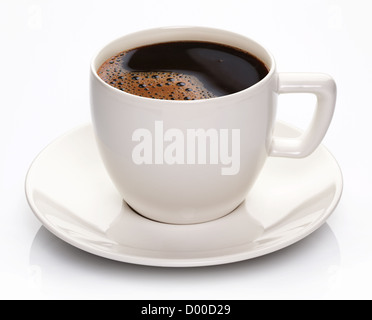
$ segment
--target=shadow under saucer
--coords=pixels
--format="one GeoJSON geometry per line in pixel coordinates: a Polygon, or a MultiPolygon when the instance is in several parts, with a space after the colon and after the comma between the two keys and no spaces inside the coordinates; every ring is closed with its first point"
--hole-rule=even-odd
{"type": "Polygon", "coordinates": [[[302,241],[272,254],[254,259],[226,265],[197,268],[161,268],[128,264],[105,259],[80,250],[57,238],[45,228],[41,227],[35,237],[30,252],[30,266],[41,290],[46,291],[51,295],[58,298],[64,296],[63,292],[70,292],[72,298],[77,287],[80,292],[76,297],[87,296],[98,298],[116,298],[128,293],[131,298],[144,299],[156,296],[161,298],[158,292],[158,287],[167,288],[170,297],[179,298],[191,297],[198,298],[209,287],[213,287],[217,294],[225,297],[236,298],[244,292],[246,297],[257,298],[271,296],[275,298],[301,298],[298,294],[298,290],[304,293],[304,288],[309,288],[306,298],[313,298],[326,291],[328,284],[341,262],[340,248],[337,240],[329,225],[327,223],[317,231],[302,241]],[[218,288],[225,290],[237,286],[247,286],[242,292],[221,292],[218,288]],[[142,288],[138,293],[135,288],[142,288]],[[94,288],[100,288],[99,292],[94,288]]]}

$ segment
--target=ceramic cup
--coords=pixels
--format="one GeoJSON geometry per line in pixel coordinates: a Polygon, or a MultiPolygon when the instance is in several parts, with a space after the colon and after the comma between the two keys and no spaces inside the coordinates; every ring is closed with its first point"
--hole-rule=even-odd
{"type": "Polygon", "coordinates": [[[105,166],[113,182],[125,201],[136,211],[149,219],[170,224],[196,224],[218,219],[230,213],[242,203],[259,175],[268,157],[302,158],[308,156],[318,147],[327,131],[334,113],[336,97],[336,84],[329,75],[308,73],[277,73],[274,57],[261,45],[245,36],[221,30],[197,27],[169,27],[144,31],[125,36],[107,45],[96,54],[91,64],[91,110],[97,143],[105,166]],[[185,101],[155,100],[125,93],[107,84],[97,75],[97,71],[103,62],[122,51],[158,43],[189,40],[220,43],[248,51],[265,63],[270,73],[256,85],[237,93],[207,100],[185,101]],[[306,132],[298,139],[283,139],[273,136],[278,95],[287,93],[311,93],[317,96],[317,106],[312,123],[306,132]]]}

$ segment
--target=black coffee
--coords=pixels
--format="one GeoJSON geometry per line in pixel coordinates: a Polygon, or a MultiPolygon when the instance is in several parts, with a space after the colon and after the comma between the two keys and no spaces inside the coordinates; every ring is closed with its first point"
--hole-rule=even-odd
{"type": "Polygon", "coordinates": [[[232,94],[248,88],[257,83],[267,76],[269,70],[259,59],[246,52],[239,49],[219,44],[206,42],[188,42],[172,42],[146,46],[122,52],[109,59],[99,68],[98,74],[105,82],[118,89],[139,96],[156,99],[171,100],[195,100],[212,98],[232,94]]]}

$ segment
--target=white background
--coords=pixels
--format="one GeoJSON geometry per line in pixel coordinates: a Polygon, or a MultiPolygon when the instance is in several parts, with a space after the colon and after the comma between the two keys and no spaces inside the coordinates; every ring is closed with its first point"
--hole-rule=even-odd
{"type": "MultiPolygon", "coordinates": [[[[372,299],[372,215],[371,211],[372,181],[371,125],[372,111],[371,97],[372,87],[372,2],[368,0],[260,0],[212,0],[166,0],[114,1],[0,0],[0,216],[0,298],[83,299],[87,298],[150,299],[372,299]],[[80,251],[60,241],[43,228],[27,205],[23,189],[25,176],[32,161],[41,150],[53,140],[70,129],[90,121],[88,81],[89,61],[97,48],[116,37],[138,30],[167,25],[197,25],[221,28],[237,32],[258,40],[271,50],[276,58],[279,71],[296,71],[325,72],[333,75],[338,84],[339,96],[335,117],[324,143],[337,159],[344,173],[345,187],[342,200],[328,224],[300,243],[270,256],[226,266],[196,269],[166,269],[136,266],[109,261],[80,251]]],[[[302,97],[287,97],[280,100],[280,118],[305,128],[311,115],[313,100],[302,97]]]]}

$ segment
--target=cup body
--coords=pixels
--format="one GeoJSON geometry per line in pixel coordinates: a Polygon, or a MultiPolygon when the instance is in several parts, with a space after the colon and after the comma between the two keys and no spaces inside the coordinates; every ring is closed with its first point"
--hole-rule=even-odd
{"type": "Polygon", "coordinates": [[[91,67],[91,111],[98,147],[104,163],[111,178],[124,200],[136,211],[147,218],[165,223],[178,224],[196,224],[218,219],[231,212],[240,205],[255,182],[270,152],[278,93],[278,77],[273,57],[267,50],[253,40],[231,32],[207,28],[191,27],[174,27],[149,30],[122,37],[103,48],[94,58],[91,67]],[[133,95],[115,89],[100,79],[97,72],[102,63],[119,52],[157,43],[186,40],[215,42],[239,48],[247,51],[263,61],[269,70],[269,74],[262,81],[251,87],[238,93],[212,99],[191,101],[154,100],[133,95]]]}

